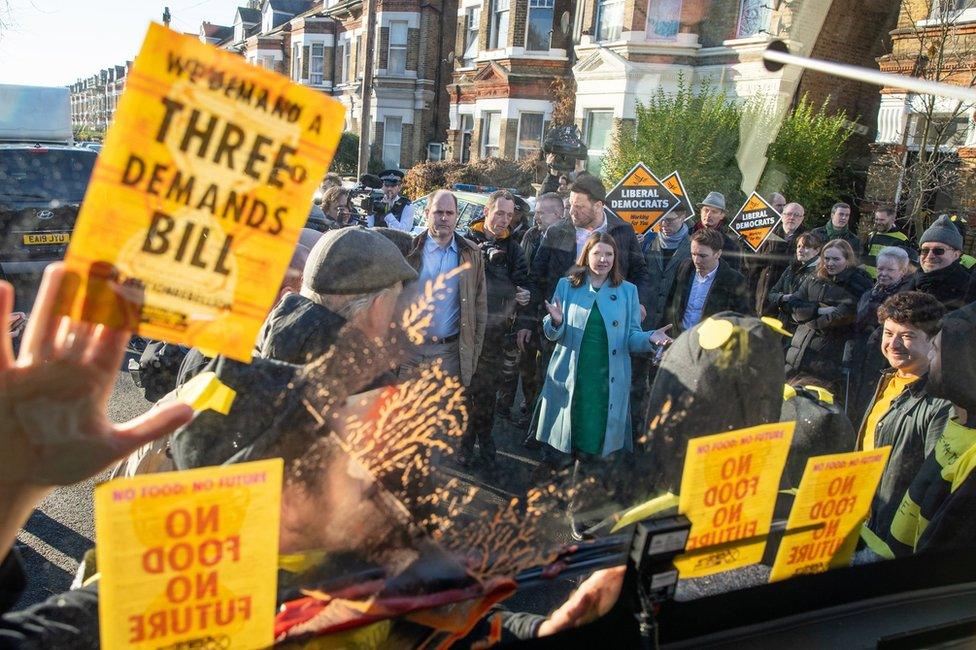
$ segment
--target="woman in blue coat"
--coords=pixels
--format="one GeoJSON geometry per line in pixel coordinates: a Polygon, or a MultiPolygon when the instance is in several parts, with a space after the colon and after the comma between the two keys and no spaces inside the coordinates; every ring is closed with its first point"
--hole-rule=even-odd
{"type": "Polygon", "coordinates": [[[552,302],[544,303],[549,314],[543,320],[544,335],[556,343],[548,368],[544,387],[540,399],[536,439],[563,453],[575,455],[606,456],[621,449],[632,450],[629,403],[631,379],[631,353],[649,352],[653,345],[664,345],[672,341],[665,333],[670,326],[651,332],[642,331],[640,308],[636,286],[624,280],[617,262],[618,253],[615,241],[609,234],[597,232],[588,238],[574,269],[557,283],[552,302]]]}

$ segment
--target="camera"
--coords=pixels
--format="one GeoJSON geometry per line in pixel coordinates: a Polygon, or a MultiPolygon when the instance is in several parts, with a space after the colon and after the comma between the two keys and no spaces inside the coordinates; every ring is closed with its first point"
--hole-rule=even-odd
{"type": "Polygon", "coordinates": [[[487,241],[481,244],[481,250],[484,255],[486,263],[498,266],[506,264],[507,260],[507,255],[506,251],[493,242],[487,241]]]}
{"type": "Polygon", "coordinates": [[[568,173],[574,171],[576,166],[576,161],[586,159],[588,150],[586,145],[583,141],[579,128],[574,125],[566,125],[551,128],[545,137],[542,147],[543,154],[553,154],[556,159],[548,164],[554,172],[568,173]]]}
{"type": "Polygon", "coordinates": [[[377,175],[367,173],[360,176],[358,184],[350,190],[349,200],[351,219],[359,223],[365,224],[368,216],[374,212],[374,206],[383,200],[382,182],[377,175]]]}

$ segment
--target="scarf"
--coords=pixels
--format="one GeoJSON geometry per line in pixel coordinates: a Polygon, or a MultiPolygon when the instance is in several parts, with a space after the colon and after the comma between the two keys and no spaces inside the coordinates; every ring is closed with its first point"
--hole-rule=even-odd
{"type": "Polygon", "coordinates": [[[842,229],[837,229],[833,226],[832,221],[828,220],[825,226],[826,230],[829,240],[837,239],[842,237],[849,232],[849,228],[846,226],[842,229]]]}
{"type": "Polygon", "coordinates": [[[684,223],[679,231],[672,236],[667,236],[662,233],[664,232],[659,233],[661,247],[667,249],[676,249],[686,237],[688,237],[689,232],[687,223],[684,223]]]}

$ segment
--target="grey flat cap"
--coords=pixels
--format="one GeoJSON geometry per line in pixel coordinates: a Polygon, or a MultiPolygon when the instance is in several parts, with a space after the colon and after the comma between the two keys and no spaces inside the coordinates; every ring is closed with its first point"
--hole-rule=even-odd
{"type": "Polygon", "coordinates": [[[950,220],[947,215],[942,215],[924,231],[919,241],[919,244],[932,243],[940,243],[951,247],[958,250],[962,250],[964,243],[962,235],[959,230],[950,220]]]}
{"type": "Polygon", "coordinates": [[[725,196],[722,193],[715,191],[711,191],[699,205],[700,206],[707,206],[727,212],[725,196]]]}
{"type": "Polygon", "coordinates": [[[303,285],[320,294],[361,294],[375,292],[392,286],[398,282],[407,282],[417,279],[417,273],[407,262],[395,244],[382,235],[360,227],[349,227],[326,232],[311,250],[304,268],[303,285]]]}

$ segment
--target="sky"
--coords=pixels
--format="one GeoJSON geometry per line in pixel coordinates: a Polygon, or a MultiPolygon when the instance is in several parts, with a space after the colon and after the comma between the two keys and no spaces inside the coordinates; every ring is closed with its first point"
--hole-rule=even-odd
{"type": "Polygon", "coordinates": [[[96,73],[101,69],[133,59],[139,48],[151,21],[162,22],[163,7],[168,6],[172,17],[171,27],[175,30],[197,34],[203,21],[231,26],[237,6],[246,4],[246,0],[0,0],[0,83],[63,86],[96,73]]]}

